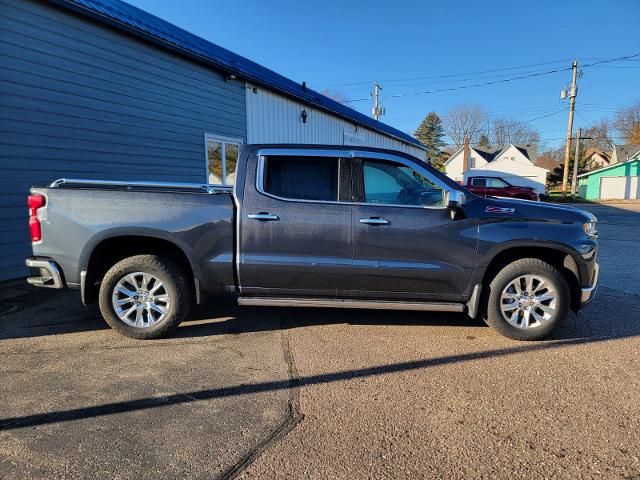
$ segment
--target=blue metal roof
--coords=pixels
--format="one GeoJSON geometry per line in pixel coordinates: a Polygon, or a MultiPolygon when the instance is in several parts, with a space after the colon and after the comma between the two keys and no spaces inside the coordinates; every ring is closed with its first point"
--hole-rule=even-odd
{"type": "Polygon", "coordinates": [[[394,137],[421,148],[425,148],[419,141],[407,134],[363,114],[308,88],[304,89],[302,85],[260,65],[167,22],[138,8],[119,0],[50,0],[53,2],[164,46],[243,79],[278,92],[361,125],[394,137]]]}

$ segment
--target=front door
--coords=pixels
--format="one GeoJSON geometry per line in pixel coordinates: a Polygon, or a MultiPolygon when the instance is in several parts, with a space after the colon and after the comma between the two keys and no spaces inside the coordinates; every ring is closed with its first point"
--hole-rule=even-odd
{"type": "Polygon", "coordinates": [[[404,158],[388,159],[372,158],[353,159],[353,180],[355,200],[353,219],[354,257],[354,288],[352,294],[363,297],[419,299],[457,300],[467,285],[473,268],[477,241],[477,221],[468,219],[452,220],[451,211],[444,206],[445,191],[448,187],[425,167],[404,158]]]}
{"type": "Polygon", "coordinates": [[[249,163],[240,214],[240,257],[239,280],[243,294],[263,295],[335,296],[344,294],[349,288],[352,275],[352,205],[340,201],[350,200],[351,180],[348,160],[340,157],[341,151],[302,150],[265,150],[249,163]]]}

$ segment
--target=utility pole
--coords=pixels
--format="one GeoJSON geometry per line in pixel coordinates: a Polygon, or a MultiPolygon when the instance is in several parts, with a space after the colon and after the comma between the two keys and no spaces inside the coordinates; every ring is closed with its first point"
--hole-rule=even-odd
{"type": "Polygon", "coordinates": [[[579,128],[576,137],[576,141],[574,159],[573,173],[571,187],[571,196],[574,200],[575,198],[578,171],[579,157],[580,140],[581,138],[582,130],[583,129],[579,128]]]}
{"type": "Polygon", "coordinates": [[[385,108],[379,104],[379,90],[383,90],[382,89],[376,80],[374,87],[374,103],[372,111],[373,116],[375,120],[379,120],[379,117],[385,115],[385,108]]]}
{"type": "Polygon", "coordinates": [[[577,69],[578,65],[577,60],[573,60],[572,67],[572,83],[570,93],[570,99],[569,116],[566,139],[565,152],[564,167],[562,189],[562,196],[565,197],[567,192],[567,187],[569,171],[570,150],[572,135],[572,130],[576,96],[577,92],[577,69]]]}
{"type": "Polygon", "coordinates": [[[574,159],[573,174],[572,178],[571,193],[572,198],[575,199],[577,187],[577,180],[579,163],[580,157],[579,159],[580,140],[592,140],[594,137],[582,137],[582,130],[583,129],[579,128],[576,137],[576,141],[574,159]]]}

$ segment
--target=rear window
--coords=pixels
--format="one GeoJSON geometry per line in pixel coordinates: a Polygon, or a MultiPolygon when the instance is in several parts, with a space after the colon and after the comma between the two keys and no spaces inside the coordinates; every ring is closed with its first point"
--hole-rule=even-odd
{"type": "Polygon", "coordinates": [[[292,199],[326,201],[338,201],[338,183],[339,159],[330,157],[266,157],[263,174],[263,188],[265,192],[283,198],[292,199]]]}

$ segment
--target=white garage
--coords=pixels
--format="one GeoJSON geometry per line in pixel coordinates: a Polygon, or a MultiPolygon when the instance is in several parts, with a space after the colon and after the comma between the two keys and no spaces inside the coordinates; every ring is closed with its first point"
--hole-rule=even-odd
{"type": "Polygon", "coordinates": [[[579,190],[579,195],[587,200],[612,199],[640,199],[640,158],[633,158],[626,161],[618,163],[605,167],[587,172],[578,176],[579,190]]]}
{"type": "Polygon", "coordinates": [[[600,199],[640,199],[640,177],[636,176],[621,176],[617,177],[600,177],[600,199]]]}

